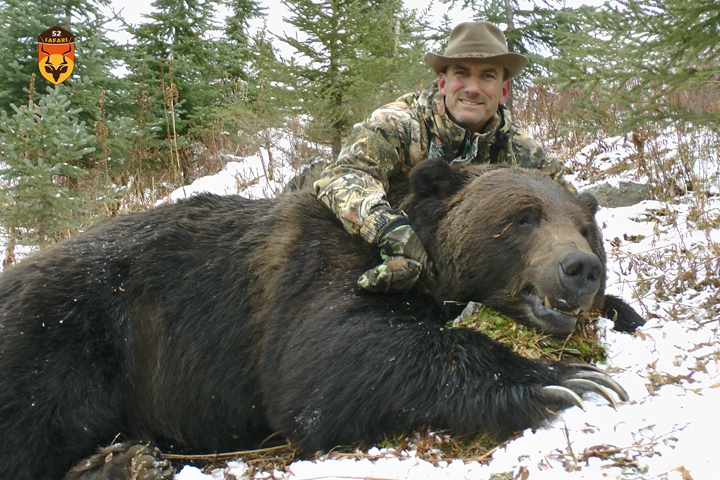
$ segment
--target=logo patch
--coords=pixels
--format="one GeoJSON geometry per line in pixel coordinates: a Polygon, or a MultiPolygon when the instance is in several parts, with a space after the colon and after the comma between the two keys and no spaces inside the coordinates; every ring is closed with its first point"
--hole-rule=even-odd
{"type": "Polygon", "coordinates": [[[53,27],[41,33],[38,37],[38,60],[40,73],[47,80],[55,85],[59,84],[69,78],[72,73],[75,64],[74,60],[75,46],[74,35],[67,30],[59,27],[53,27]]]}

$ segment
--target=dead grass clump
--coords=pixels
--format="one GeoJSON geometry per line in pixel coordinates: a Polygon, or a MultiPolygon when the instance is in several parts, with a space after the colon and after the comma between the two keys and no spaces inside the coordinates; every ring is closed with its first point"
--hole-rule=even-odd
{"type": "Polygon", "coordinates": [[[424,429],[410,435],[387,438],[379,446],[401,456],[407,456],[407,452],[414,452],[415,456],[435,465],[449,459],[460,459],[468,461],[486,462],[490,460],[493,453],[507,444],[510,440],[499,443],[492,439],[489,434],[470,434],[462,436],[451,435],[446,432],[433,431],[429,429],[424,429]]]}
{"type": "Polygon", "coordinates": [[[496,442],[487,434],[470,434],[463,436],[451,435],[446,432],[433,431],[426,428],[411,434],[387,437],[376,446],[380,449],[372,449],[368,446],[361,446],[357,448],[336,449],[322,458],[329,459],[364,459],[373,461],[390,458],[397,459],[420,458],[436,466],[442,462],[454,459],[459,459],[464,461],[487,462],[491,459],[493,453],[513,440],[516,436],[501,443],[496,442]]]}
{"type": "Polygon", "coordinates": [[[621,276],[633,280],[627,284],[646,312],[646,317],[661,317],[675,320],[690,318],[700,321],[716,318],[720,307],[718,301],[720,289],[720,244],[717,240],[717,231],[720,224],[720,214],[716,206],[705,198],[705,202],[668,203],[659,208],[649,209],[634,221],[652,223],[653,235],[643,238],[628,236],[611,240],[608,255],[616,258],[615,266],[621,276]],[[652,305],[659,302],[663,305],[661,313],[652,305]]]}
{"type": "Polygon", "coordinates": [[[243,461],[247,466],[244,478],[255,478],[256,473],[280,471],[287,471],[287,466],[299,458],[298,452],[288,441],[286,443],[266,448],[222,453],[189,455],[173,454],[163,454],[162,458],[172,461],[177,470],[180,465],[192,465],[197,466],[207,473],[215,469],[225,467],[228,461],[243,461]]]}

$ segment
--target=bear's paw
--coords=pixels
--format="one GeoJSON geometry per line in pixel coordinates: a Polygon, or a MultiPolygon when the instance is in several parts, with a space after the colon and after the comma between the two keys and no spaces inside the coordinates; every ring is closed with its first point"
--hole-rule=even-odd
{"type": "Polygon", "coordinates": [[[130,442],[116,444],[100,449],[99,453],[82,461],[77,465],[66,475],[65,480],[146,480],[163,480],[173,478],[174,471],[167,460],[162,459],[160,450],[148,444],[135,444],[130,442]]]}

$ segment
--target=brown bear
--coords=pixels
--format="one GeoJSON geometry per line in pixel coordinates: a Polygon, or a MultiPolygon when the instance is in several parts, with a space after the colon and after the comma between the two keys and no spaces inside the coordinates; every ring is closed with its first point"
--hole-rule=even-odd
{"type": "MultiPolygon", "coordinates": [[[[451,167],[441,161],[426,161],[413,169],[410,195],[395,191],[437,267],[433,290],[391,295],[369,293],[356,286],[357,277],[380,261],[377,248],[345,232],[338,220],[308,192],[262,200],[206,195],[105,221],[61,243],[37,252],[0,275],[0,477],[18,480],[60,480],[71,466],[119,436],[206,452],[252,447],[273,432],[280,432],[307,454],[428,426],[464,434],[485,431],[501,438],[529,427],[539,427],[565,408],[581,404],[580,396],[591,392],[628,398],[619,385],[590,365],[562,362],[552,363],[522,358],[475,330],[445,327],[449,318],[445,302],[481,301],[543,330],[568,333],[578,311],[604,305],[604,253],[590,198],[578,198],[538,172],[511,168],[451,167]]],[[[128,444],[110,447],[92,461],[80,463],[70,478],[111,478],[142,465],[150,479],[168,474],[151,449],[128,444]]],[[[621,300],[610,299],[620,325],[629,330],[642,321],[621,300]]]]}

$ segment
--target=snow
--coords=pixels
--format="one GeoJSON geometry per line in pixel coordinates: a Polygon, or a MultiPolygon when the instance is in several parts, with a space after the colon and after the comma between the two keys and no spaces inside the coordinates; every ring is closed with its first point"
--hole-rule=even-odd
{"type": "Polygon", "coordinates": [[[219,195],[240,194],[248,198],[266,198],[276,196],[295,174],[294,170],[284,158],[274,158],[270,169],[270,157],[266,149],[261,148],[256,155],[227,162],[225,167],[216,174],[197,179],[192,184],[178,189],[170,194],[169,199],[175,201],[202,192],[214,193],[219,195]],[[267,174],[272,170],[272,175],[267,174]]]}
{"type": "MultiPolygon", "coordinates": [[[[613,478],[694,480],[716,478],[720,469],[716,443],[711,441],[720,429],[720,415],[716,414],[720,399],[720,342],[718,338],[718,288],[701,280],[717,278],[720,273],[717,247],[720,242],[720,199],[715,195],[701,200],[689,195],[674,202],[645,201],[629,207],[601,209],[596,216],[603,229],[608,259],[608,292],[621,296],[650,319],[634,336],[611,331],[612,322],[608,320],[605,335],[609,359],[604,368],[630,393],[631,401],[620,404],[616,412],[600,397],[586,399],[587,412],[575,407],[567,410],[548,428],[524,434],[493,453],[487,463],[451,459],[435,462],[426,461],[415,452],[374,448],[350,458],[323,458],[294,461],[287,469],[256,473],[253,478],[300,479],[488,479],[495,478],[564,479],[604,479],[613,478]],[[702,219],[710,222],[713,227],[700,228],[702,219]]],[[[229,165],[227,170],[190,186],[181,195],[204,190],[220,193],[237,193],[238,182],[230,181],[248,168],[258,173],[264,155],[229,165]]],[[[197,467],[186,466],[174,476],[176,480],[239,478],[250,472],[240,459],[204,475],[197,467]]],[[[617,141],[604,155],[591,154],[591,146],[579,153],[579,161],[613,164],[626,153],[617,141]]],[[[293,174],[285,165],[280,169],[286,181],[293,174]]],[[[251,190],[249,196],[263,196],[263,191],[251,190]]],[[[580,189],[588,183],[572,179],[580,189]]],[[[623,178],[604,178],[612,184],[623,178]]]]}

